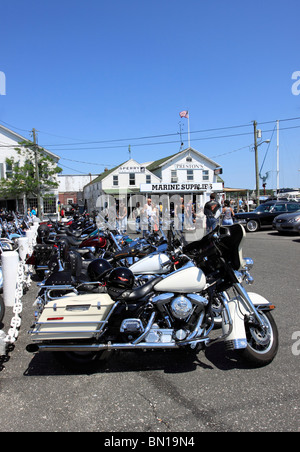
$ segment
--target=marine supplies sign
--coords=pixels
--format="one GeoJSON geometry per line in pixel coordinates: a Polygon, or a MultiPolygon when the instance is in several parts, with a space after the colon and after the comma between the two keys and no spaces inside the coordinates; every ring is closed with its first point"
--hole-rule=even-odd
{"type": "Polygon", "coordinates": [[[194,183],[170,183],[166,184],[140,184],[140,193],[160,193],[164,192],[164,193],[187,192],[195,192],[216,191],[222,191],[223,189],[222,183],[204,183],[200,184],[194,183]]]}

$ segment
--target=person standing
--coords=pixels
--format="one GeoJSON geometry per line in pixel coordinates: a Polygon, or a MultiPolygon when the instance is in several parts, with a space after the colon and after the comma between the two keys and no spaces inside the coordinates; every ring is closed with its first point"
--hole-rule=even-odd
{"type": "Polygon", "coordinates": [[[147,199],[147,203],[144,206],[141,213],[141,224],[143,232],[143,236],[145,236],[148,231],[151,230],[152,207],[152,201],[150,197],[147,199]]]}
{"type": "Polygon", "coordinates": [[[206,234],[214,230],[217,225],[217,219],[220,213],[220,208],[221,208],[220,204],[216,201],[216,197],[214,193],[213,192],[210,196],[210,201],[205,204],[204,209],[204,213],[206,217],[206,234]]]}
{"type": "Polygon", "coordinates": [[[189,230],[194,230],[195,228],[193,223],[194,217],[193,219],[194,211],[192,200],[189,200],[186,207],[185,211],[186,229],[189,230]]]}
{"type": "Polygon", "coordinates": [[[184,219],[185,217],[184,212],[185,214],[184,199],[182,195],[180,198],[180,204],[176,204],[175,207],[174,215],[176,223],[175,226],[177,230],[183,231],[184,225],[184,219]]]}
{"type": "Polygon", "coordinates": [[[230,205],[230,201],[229,200],[225,200],[223,210],[222,208],[223,220],[222,225],[232,225],[233,223],[234,212],[230,205]]]}
{"type": "Polygon", "coordinates": [[[135,220],[136,233],[140,233],[141,231],[140,223],[141,221],[141,209],[139,201],[138,203],[137,201],[136,206],[133,211],[133,217],[135,220]]]}
{"type": "Polygon", "coordinates": [[[124,202],[122,201],[121,200],[117,214],[117,216],[118,226],[121,233],[125,234],[127,229],[127,207],[126,207],[124,202]]]}

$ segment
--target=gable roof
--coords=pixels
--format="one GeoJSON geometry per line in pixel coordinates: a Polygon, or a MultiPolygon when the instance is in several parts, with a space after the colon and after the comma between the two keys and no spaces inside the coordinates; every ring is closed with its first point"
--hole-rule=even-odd
{"type": "MultiPolygon", "coordinates": [[[[29,141],[29,139],[24,137],[21,135],[15,132],[0,124],[0,133],[2,132],[3,134],[7,136],[11,135],[13,140],[14,138],[18,143],[24,141],[29,141]]],[[[59,160],[60,158],[61,157],[48,150],[44,148],[43,149],[45,152],[46,153],[54,159],[59,160]]],[[[39,146],[40,148],[42,147],[40,146],[39,146]]]]}
{"type": "MultiPolygon", "coordinates": [[[[107,170],[102,173],[97,177],[87,184],[85,187],[90,185],[101,181],[109,175],[115,171],[119,168],[125,165],[129,162],[131,161],[137,163],[135,164],[142,167],[146,165],[142,164],[140,164],[140,163],[133,159],[130,159],[114,167],[109,170],[107,170]]],[[[149,172],[149,167],[147,167],[146,168],[149,172]]]]}
{"type": "Polygon", "coordinates": [[[203,159],[207,161],[217,167],[220,167],[220,165],[203,154],[191,147],[189,147],[177,153],[173,154],[172,155],[155,161],[150,164],[147,168],[150,171],[154,171],[160,167],[164,166],[164,165],[170,161],[175,157],[182,155],[188,151],[191,151],[197,154],[203,159]]]}
{"type": "Polygon", "coordinates": [[[85,185],[87,186],[101,181],[106,177],[117,169],[121,166],[125,164],[127,162],[124,162],[119,165],[115,166],[116,167],[109,169],[111,170],[107,170],[102,173],[97,177],[87,184],[85,185]]]}

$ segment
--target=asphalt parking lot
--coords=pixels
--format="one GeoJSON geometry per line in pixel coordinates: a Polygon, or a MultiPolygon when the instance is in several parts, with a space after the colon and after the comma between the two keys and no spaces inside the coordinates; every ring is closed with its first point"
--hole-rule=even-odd
{"type": "MultiPolygon", "coordinates": [[[[222,343],[216,344],[195,358],[181,351],[135,353],[123,351],[117,354],[104,366],[91,373],[69,371],[55,361],[51,353],[32,355],[25,350],[29,340],[27,332],[33,320],[33,302],[37,291],[35,281],[23,299],[22,323],[18,340],[7,361],[3,363],[0,375],[1,424],[0,431],[17,432],[21,431],[40,432],[44,431],[91,432],[149,432],[153,433],[247,431],[269,432],[282,431],[300,431],[299,411],[300,389],[300,324],[299,305],[300,285],[299,236],[280,236],[271,230],[247,234],[242,255],[254,258],[253,276],[255,281],[250,290],[264,296],[277,306],[274,312],[280,335],[280,345],[278,355],[269,366],[257,370],[228,359],[224,356],[222,343]]],[[[7,309],[3,329],[8,331],[11,313],[7,309]]]]}

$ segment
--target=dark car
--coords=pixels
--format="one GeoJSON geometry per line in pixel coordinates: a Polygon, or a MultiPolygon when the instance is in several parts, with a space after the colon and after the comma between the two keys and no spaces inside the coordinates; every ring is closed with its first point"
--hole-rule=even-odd
{"type": "Polygon", "coordinates": [[[300,210],[299,210],[292,213],[288,213],[280,215],[277,216],[273,221],[273,229],[275,229],[280,233],[296,233],[300,234],[300,210]]]}
{"type": "Polygon", "coordinates": [[[275,217],[281,214],[294,212],[300,209],[300,203],[293,201],[267,201],[257,207],[254,211],[250,212],[243,212],[235,214],[235,221],[239,223],[243,224],[248,232],[254,232],[258,230],[262,227],[272,227],[272,224],[275,217]]]}

